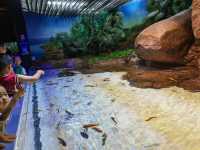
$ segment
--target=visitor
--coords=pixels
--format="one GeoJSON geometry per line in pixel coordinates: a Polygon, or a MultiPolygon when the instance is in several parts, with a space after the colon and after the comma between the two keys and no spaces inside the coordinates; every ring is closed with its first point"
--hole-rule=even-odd
{"type": "Polygon", "coordinates": [[[16,56],[14,60],[15,60],[14,71],[16,74],[26,75],[26,71],[24,67],[21,65],[22,61],[20,56],[16,56]]]}
{"type": "Polygon", "coordinates": [[[14,94],[18,87],[20,87],[22,83],[26,82],[30,82],[32,83],[38,80],[44,73],[44,71],[42,70],[37,70],[37,72],[32,76],[23,75],[15,74],[13,71],[12,64],[12,60],[8,55],[4,54],[5,55],[0,55],[0,85],[4,86],[6,89],[10,97],[11,96],[14,94]]]}
{"type": "MultiPolygon", "coordinates": [[[[15,106],[17,102],[24,94],[24,90],[21,88],[20,87],[11,99],[10,99],[5,88],[2,86],[0,86],[0,142],[6,143],[10,143],[15,141],[16,137],[15,135],[9,135],[5,133],[5,131],[6,123],[10,114],[15,106]]],[[[5,146],[1,144],[0,145],[0,150],[5,148],[5,146]]]]}

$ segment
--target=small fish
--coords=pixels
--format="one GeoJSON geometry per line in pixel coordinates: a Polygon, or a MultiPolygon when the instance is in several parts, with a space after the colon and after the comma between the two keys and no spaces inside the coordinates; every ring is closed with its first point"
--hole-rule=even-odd
{"type": "Polygon", "coordinates": [[[72,116],[75,115],[67,110],[65,110],[65,114],[66,113],[71,116],[72,116]]]}
{"type": "Polygon", "coordinates": [[[160,146],[160,144],[159,143],[155,143],[155,144],[144,146],[145,148],[156,147],[160,146]]]}
{"type": "Polygon", "coordinates": [[[113,98],[112,100],[111,98],[111,102],[114,102],[117,101],[113,98]]]}
{"type": "Polygon", "coordinates": [[[149,121],[158,117],[149,117],[149,118],[144,121],[149,121]]]}
{"type": "Polygon", "coordinates": [[[110,81],[110,78],[106,78],[104,79],[102,80],[104,81],[110,81]]]}
{"type": "Polygon", "coordinates": [[[72,105],[77,105],[81,102],[79,100],[78,102],[76,102],[72,105]]]}
{"type": "Polygon", "coordinates": [[[45,85],[58,85],[58,83],[48,83],[45,85]]]}
{"type": "Polygon", "coordinates": [[[57,123],[56,128],[57,129],[59,129],[60,125],[61,125],[61,121],[57,123]]]}
{"type": "Polygon", "coordinates": [[[100,128],[94,127],[91,128],[97,132],[102,133],[103,132],[100,128]]]}
{"type": "Polygon", "coordinates": [[[116,124],[118,124],[118,123],[114,117],[111,117],[112,121],[116,124]]]}
{"type": "Polygon", "coordinates": [[[99,126],[99,124],[86,124],[88,125],[83,125],[83,128],[91,128],[99,126]]]}
{"type": "Polygon", "coordinates": [[[85,132],[80,132],[81,136],[86,139],[90,138],[89,137],[87,133],[85,132]]]}
{"type": "Polygon", "coordinates": [[[92,102],[88,102],[87,104],[88,106],[92,104],[92,102]]]}
{"type": "Polygon", "coordinates": [[[98,85],[85,85],[85,87],[96,87],[98,85]]]}
{"type": "Polygon", "coordinates": [[[106,142],[107,138],[107,134],[105,132],[102,136],[102,146],[104,146],[106,142]]]}
{"type": "Polygon", "coordinates": [[[66,143],[62,138],[58,137],[56,138],[60,141],[58,142],[65,147],[68,145],[66,143]]]}
{"type": "Polygon", "coordinates": [[[64,85],[66,86],[62,86],[65,87],[69,87],[69,85],[64,85]]]}
{"type": "Polygon", "coordinates": [[[52,107],[56,104],[50,103],[49,106],[52,107]]]}

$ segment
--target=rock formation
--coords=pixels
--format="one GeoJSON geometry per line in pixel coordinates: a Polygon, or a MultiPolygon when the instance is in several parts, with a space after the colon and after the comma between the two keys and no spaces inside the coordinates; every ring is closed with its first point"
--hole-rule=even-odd
{"type": "Polygon", "coordinates": [[[159,22],[152,25],[139,34],[135,42],[136,52],[140,58],[150,61],[168,63],[182,63],[183,61],[184,56],[187,54],[188,50],[191,45],[193,41],[193,36],[191,22],[191,9],[189,9],[165,20],[159,22]]]}
{"type": "Polygon", "coordinates": [[[136,69],[130,70],[125,77],[127,79],[137,87],[150,88],[162,88],[172,86],[178,86],[188,90],[196,91],[200,91],[200,0],[193,0],[192,9],[192,15],[189,10],[170,18],[160,22],[154,24],[143,31],[137,38],[136,43],[137,53],[139,57],[145,60],[158,62],[179,63],[181,59],[186,63],[185,66],[179,67],[173,67],[166,69],[152,68],[155,70],[136,69]],[[189,45],[191,45],[188,51],[187,49],[189,45]],[[190,25],[192,21],[192,29],[190,25]],[[194,39],[192,43],[190,42],[194,39]]]}

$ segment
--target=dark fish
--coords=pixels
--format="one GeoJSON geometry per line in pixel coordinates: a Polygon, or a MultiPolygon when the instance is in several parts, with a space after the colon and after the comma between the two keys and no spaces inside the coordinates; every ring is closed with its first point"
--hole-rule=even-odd
{"type": "Polygon", "coordinates": [[[103,132],[100,128],[94,127],[91,128],[97,132],[102,133],[103,132]]]}
{"type": "Polygon", "coordinates": [[[50,103],[49,106],[52,107],[56,104],[50,103]]]}
{"type": "Polygon", "coordinates": [[[106,142],[107,138],[107,134],[105,132],[102,136],[102,145],[104,146],[106,142]]]}
{"type": "Polygon", "coordinates": [[[118,124],[118,123],[114,117],[111,117],[112,121],[116,124],[118,124]]]}
{"type": "Polygon", "coordinates": [[[66,116],[65,120],[69,120],[73,118],[74,114],[73,114],[67,110],[65,110],[66,116]]]}
{"type": "Polygon", "coordinates": [[[98,85],[85,85],[85,87],[96,87],[98,85]]]}
{"type": "Polygon", "coordinates": [[[111,102],[115,102],[115,101],[114,97],[112,100],[111,98],[111,102]]]}
{"type": "Polygon", "coordinates": [[[58,85],[58,83],[48,83],[45,85],[58,85]]]}
{"type": "Polygon", "coordinates": [[[92,128],[100,125],[98,124],[87,124],[82,126],[84,127],[82,128],[92,128]]]}
{"type": "Polygon", "coordinates": [[[149,121],[158,117],[151,117],[147,119],[144,121],[149,121]]]}
{"type": "Polygon", "coordinates": [[[160,144],[159,143],[155,143],[155,144],[144,146],[145,148],[156,147],[160,146],[160,144]]]}
{"type": "Polygon", "coordinates": [[[102,81],[110,81],[110,78],[106,78],[102,81]]]}
{"type": "Polygon", "coordinates": [[[56,138],[60,141],[58,142],[65,147],[68,145],[66,143],[62,138],[58,137],[56,138]]]}
{"type": "Polygon", "coordinates": [[[81,136],[86,139],[90,138],[89,137],[87,133],[85,132],[80,132],[81,136]]]}
{"type": "Polygon", "coordinates": [[[88,102],[87,104],[88,106],[92,104],[92,102],[88,102]]]}

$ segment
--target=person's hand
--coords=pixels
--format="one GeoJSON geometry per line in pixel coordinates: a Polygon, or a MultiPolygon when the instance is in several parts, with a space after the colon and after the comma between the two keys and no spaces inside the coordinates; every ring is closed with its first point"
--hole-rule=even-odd
{"type": "Polygon", "coordinates": [[[37,70],[37,73],[41,74],[39,75],[44,75],[46,73],[42,70],[37,70]]]}
{"type": "Polygon", "coordinates": [[[19,98],[22,98],[20,97],[24,96],[25,91],[24,90],[21,86],[20,88],[18,88],[15,95],[19,98]]]}

